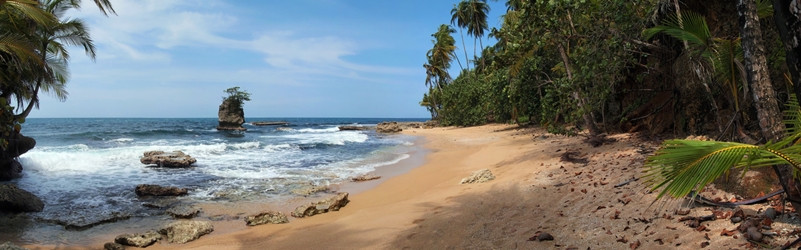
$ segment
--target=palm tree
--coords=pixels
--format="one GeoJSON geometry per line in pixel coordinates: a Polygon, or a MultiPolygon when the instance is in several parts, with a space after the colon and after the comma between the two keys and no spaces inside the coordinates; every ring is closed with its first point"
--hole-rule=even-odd
{"type": "Polygon", "coordinates": [[[432,113],[432,119],[436,119],[439,112],[437,97],[440,95],[444,86],[450,83],[451,77],[448,72],[451,65],[452,58],[456,57],[454,52],[455,50],[455,39],[450,35],[456,31],[448,25],[442,23],[436,33],[432,34],[433,39],[432,42],[434,44],[433,48],[428,51],[426,55],[428,62],[422,66],[426,69],[426,84],[429,88],[429,93],[424,95],[424,99],[421,105],[426,105],[427,109],[432,113]]]}
{"type": "Polygon", "coordinates": [[[467,27],[469,17],[468,10],[469,6],[467,0],[464,0],[459,3],[454,5],[453,9],[451,11],[452,18],[451,20],[451,24],[455,24],[459,29],[460,34],[463,46],[464,53],[465,55],[466,65],[469,70],[470,64],[469,59],[467,53],[463,35],[462,30],[467,27]]]}
{"type": "MultiPolygon", "coordinates": [[[[485,0],[463,0],[451,10],[452,17],[451,22],[456,24],[460,29],[465,28],[468,34],[469,35],[474,37],[474,59],[476,56],[476,40],[479,40],[479,44],[483,49],[483,43],[482,39],[484,32],[488,30],[487,17],[490,8],[485,0]]],[[[462,36],[463,47],[464,45],[464,40],[462,36]]],[[[466,48],[465,50],[465,56],[467,57],[466,48]]],[[[469,59],[468,61],[468,69],[469,67],[469,59]]]]}

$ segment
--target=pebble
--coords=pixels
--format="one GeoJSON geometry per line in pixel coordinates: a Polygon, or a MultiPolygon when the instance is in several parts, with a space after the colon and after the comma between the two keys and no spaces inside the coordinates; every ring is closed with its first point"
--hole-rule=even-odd
{"type": "Polygon", "coordinates": [[[763,213],[764,216],[773,220],[774,219],[776,218],[777,212],[773,207],[769,207],[771,208],[767,208],[763,213]]]}
{"type": "Polygon", "coordinates": [[[730,219],[732,223],[738,223],[742,221],[742,218],[740,217],[731,217],[730,219]]]}
{"type": "Polygon", "coordinates": [[[554,240],[554,237],[548,233],[544,232],[542,232],[537,236],[537,240],[540,241],[550,241],[554,240]]]}
{"type": "Polygon", "coordinates": [[[759,232],[757,227],[749,227],[747,230],[746,234],[746,238],[758,242],[762,240],[763,236],[764,235],[760,232],[759,232]]]}

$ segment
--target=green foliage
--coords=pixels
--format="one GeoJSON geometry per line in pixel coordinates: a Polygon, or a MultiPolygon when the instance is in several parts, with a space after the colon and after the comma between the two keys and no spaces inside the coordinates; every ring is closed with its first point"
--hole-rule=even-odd
{"type": "Polygon", "coordinates": [[[785,122],[788,128],[786,132],[788,136],[777,142],[770,142],[762,146],[733,142],[682,140],[669,140],[664,142],[659,150],[652,156],[648,157],[644,165],[646,182],[650,185],[652,191],[662,188],[657,198],[658,200],[666,195],[675,198],[684,197],[694,190],[701,190],[707,185],[733,168],[741,168],[746,169],[784,164],[792,166],[797,177],[801,166],[801,144],[798,143],[801,138],[801,111],[796,98],[791,98],[789,109],[785,111],[785,122]]]}
{"type": "Polygon", "coordinates": [[[232,105],[232,108],[237,109],[241,109],[245,101],[250,101],[250,94],[246,91],[242,90],[238,87],[230,87],[223,92],[229,95],[222,98],[224,102],[229,101],[229,105],[232,105]]]}

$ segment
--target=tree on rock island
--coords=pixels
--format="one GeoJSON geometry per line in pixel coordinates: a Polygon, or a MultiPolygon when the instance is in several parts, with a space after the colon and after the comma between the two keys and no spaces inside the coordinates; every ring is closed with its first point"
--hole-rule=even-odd
{"type": "Polygon", "coordinates": [[[243,103],[246,101],[250,101],[250,94],[246,91],[242,90],[238,87],[233,87],[223,91],[229,95],[224,97],[222,103],[219,107],[218,118],[219,124],[217,128],[219,130],[229,130],[242,131],[247,130],[242,125],[244,122],[244,116],[243,103]]]}

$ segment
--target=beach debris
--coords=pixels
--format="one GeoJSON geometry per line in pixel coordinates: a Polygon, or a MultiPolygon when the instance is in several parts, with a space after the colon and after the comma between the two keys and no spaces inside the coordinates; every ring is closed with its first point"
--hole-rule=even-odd
{"type": "Polygon", "coordinates": [[[171,187],[167,187],[158,185],[144,184],[136,185],[135,192],[138,196],[177,196],[186,195],[188,192],[186,188],[171,187]]]}
{"type": "Polygon", "coordinates": [[[4,242],[6,243],[0,244],[0,249],[5,250],[28,250],[25,248],[21,247],[9,242],[4,242]]]}
{"type": "Polygon", "coordinates": [[[291,216],[298,218],[308,217],[311,216],[332,211],[338,211],[340,208],[345,206],[349,201],[347,192],[340,192],[330,198],[315,202],[299,206],[291,214],[291,216]]]}
{"type": "Polygon", "coordinates": [[[247,226],[252,226],[266,224],[281,224],[288,223],[289,221],[287,216],[280,212],[269,211],[265,212],[262,212],[256,215],[249,216],[245,217],[245,221],[247,226]]]}
{"type": "Polygon", "coordinates": [[[607,137],[607,134],[604,133],[593,136],[589,136],[583,141],[595,147],[598,147],[604,144],[609,144],[617,141],[616,139],[607,137]]]}
{"type": "Polygon", "coordinates": [[[377,176],[372,174],[364,174],[350,179],[354,182],[360,182],[373,180],[381,178],[381,176],[377,176]]]}
{"type": "Polygon", "coordinates": [[[145,247],[149,246],[162,239],[162,235],[154,231],[150,231],[140,234],[123,234],[116,237],[114,241],[116,243],[129,246],[141,247],[145,247]]]}
{"type": "Polygon", "coordinates": [[[639,180],[639,178],[634,177],[621,183],[615,185],[614,187],[617,188],[624,186],[632,182],[639,180]]]}
{"type": "Polygon", "coordinates": [[[160,167],[175,168],[185,168],[190,166],[196,162],[197,160],[181,151],[166,152],[162,151],[146,151],[140,159],[140,163],[148,165],[156,165],[160,167]]]}
{"type": "Polygon", "coordinates": [[[376,127],[367,126],[351,125],[348,125],[344,126],[340,126],[337,128],[341,131],[355,131],[370,130],[375,128],[376,127]]]}
{"type": "Polygon", "coordinates": [[[0,187],[0,212],[10,212],[14,213],[25,212],[41,212],[44,207],[44,203],[35,195],[25,190],[19,188],[13,184],[2,184],[0,187]]]}
{"type": "Polygon", "coordinates": [[[381,122],[383,123],[379,123],[376,127],[376,132],[381,133],[398,133],[402,131],[403,130],[400,125],[396,122],[381,122]]]}
{"type": "Polygon", "coordinates": [[[563,162],[568,162],[582,164],[586,164],[589,162],[586,157],[580,157],[580,153],[577,151],[570,150],[563,153],[560,157],[560,161],[563,162]]]}
{"type": "Polygon", "coordinates": [[[554,240],[554,237],[550,234],[546,232],[537,231],[534,236],[531,237],[527,240],[530,241],[550,241],[554,240]]]}
{"type": "Polygon", "coordinates": [[[482,183],[490,181],[495,179],[495,177],[491,172],[489,169],[483,169],[473,172],[473,173],[470,177],[464,178],[463,178],[460,183],[463,184],[482,183]]]}
{"type": "Polygon", "coordinates": [[[164,227],[159,230],[159,233],[165,235],[167,240],[171,243],[184,243],[189,242],[195,240],[204,235],[213,232],[213,225],[208,221],[177,221],[171,223],[164,227]]]}
{"type": "MultiPolygon", "coordinates": [[[[105,242],[103,249],[106,250],[124,250],[125,248],[125,246],[121,244],[114,242],[107,242],[106,244],[105,242]]],[[[1,247],[0,247],[0,249],[5,249],[1,247]]]]}
{"type": "Polygon", "coordinates": [[[165,212],[175,218],[189,219],[195,217],[200,211],[200,209],[187,205],[179,205],[170,208],[165,212]]]}

